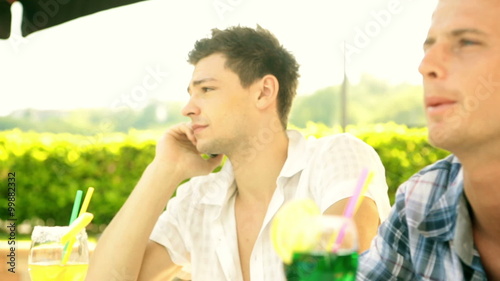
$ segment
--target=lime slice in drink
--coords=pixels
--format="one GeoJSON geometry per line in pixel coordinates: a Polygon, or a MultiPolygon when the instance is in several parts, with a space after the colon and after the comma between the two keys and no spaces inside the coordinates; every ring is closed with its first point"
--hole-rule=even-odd
{"type": "Polygon", "coordinates": [[[278,211],[273,220],[270,231],[270,238],[275,250],[285,263],[288,264],[292,262],[292,256],[294,252],[306,252],[313,249],[320,238],[321,234],[321,226],[317,218],[321,215],[320,209],[312,199],[298,199],[287,203],[278,211]]]}

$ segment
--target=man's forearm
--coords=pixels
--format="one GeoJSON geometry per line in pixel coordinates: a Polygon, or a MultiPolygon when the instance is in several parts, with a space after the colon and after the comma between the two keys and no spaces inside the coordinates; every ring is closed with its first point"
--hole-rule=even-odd
{"type": "Polygon", "coordinates": [[[181,180],[175,179],[167,169],[160,169],[158,165],[150,164],[146,169],[141,178],[128,199],[103,233],[92,256],[86,280],[131,281],[136,280],[140,270],[145,249],[151,232],[159,216],[181,180]]]}

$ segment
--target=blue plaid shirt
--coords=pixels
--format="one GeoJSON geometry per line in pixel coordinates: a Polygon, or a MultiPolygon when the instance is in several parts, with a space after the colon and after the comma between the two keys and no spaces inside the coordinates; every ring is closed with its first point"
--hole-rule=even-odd
{"type": "Polygon", "coordinates": [[[473,243],[472,228],[469,213],[469,207],[463,192],[463,178],[462,167],[458,159],[454,155],[450,156],[432,165],[425,168],[413,176],[398,189],[395,203],[387,220],[381,225],[377,236],[372,243],[370,250],[364,253],[360,257],[357,280],[487,280],[479,255],[473,243]]]}

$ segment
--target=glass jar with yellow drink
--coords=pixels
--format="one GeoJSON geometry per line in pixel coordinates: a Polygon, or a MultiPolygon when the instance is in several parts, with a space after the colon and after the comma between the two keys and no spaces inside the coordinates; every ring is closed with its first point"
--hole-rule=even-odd
{"type": "Polygon", "coordinates": [[[75,238],[64,244],[61,241],[62,236],[69,231],[69,227],[51,226],[35,226],[31,238],[31,246],[28,264],[29,273],[32,281],[83,281],[86,275],[89,259],[89,252],[88,248],[87,235],[84,229],[77,234],[75,238]]]}

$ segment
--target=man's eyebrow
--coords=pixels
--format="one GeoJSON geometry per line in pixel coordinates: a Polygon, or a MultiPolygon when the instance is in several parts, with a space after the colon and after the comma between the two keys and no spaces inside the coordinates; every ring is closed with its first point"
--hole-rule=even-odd
{"type": "Polygon", "coordinates": [[[425,50],[425,47],[429,46],[435,43],[436,40],[435,37],[427,37],[423,44],[425,50]]]}
{"type": "Polygon", "coordinates": [[[197,86],[203,83],[213,81],[217,81],[217,79],[213,78],[202,78],[204,79],[195,80],[190,83],[187,88],[187,92],[190,93],[191,86],[197,86]]]}
{"type": "Polygon", "coordinates": [[[196,86],[205,82],[214,81],[218,81],[214,78],[204,78],[202,79],[196,80],[191,83],[194,86],[196,86]]]}
{"type": "Polygon", "coordinates": [[[486,35],[486,33],[480,30],[473,28],[466,28],[462,29],[459,29],[451,31],[450,34],[453,38],[454,37],[460,36],[464,34],[471,33],[477,35],[482,35],[482,36],[486,35]]]}

